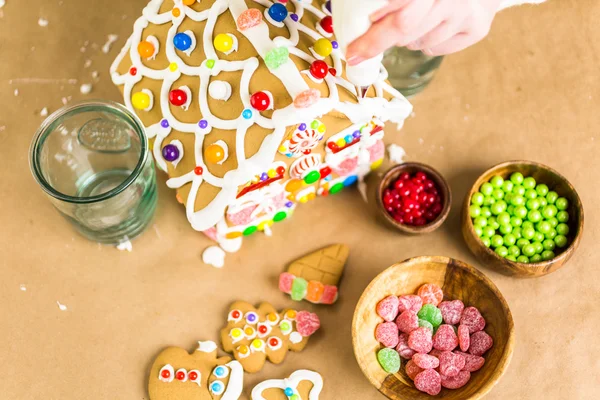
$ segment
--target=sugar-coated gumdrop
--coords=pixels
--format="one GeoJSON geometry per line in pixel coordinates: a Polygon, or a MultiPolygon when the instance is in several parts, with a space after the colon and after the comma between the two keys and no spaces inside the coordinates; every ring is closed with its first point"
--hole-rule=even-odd
{"type": "Polygon", "coordinates": [[[384,322],[377,325],[375,332],[375,336],[378,341],[384,346],[390,348],[394,348],[398,345],[399,341],[399,334],[397,326],[394,322],[384,322]]]}
{"type": "Polygon", "coordinates": [[[436,371],[432,369],[428,369],[423,371],[416,375],[414,381],[415,387],[419,390],[428,394],[434,396],[440,393],[441,389],[441,377],[436,371]]]}
{"type": "Polygon", "coordinates": [[[294,275],[286,272],[280,274],[279,283],[279,288],[282,292],[287,293],[291,293],[293,281],[294,281],[295,277],[294,275]]]}
{"type": "Polygon", "coordinates": [[[464,325],[460,325],[458,329],[458,339],[460,348],[463,352],[468,350],[470,346],[470,335],[468,327],[464,325]]]}
{"type": "Polygon", "coordinates": [[[418,353],[413,356],[412,361],[419,367],[423,369],[433,369],[438,367],[439,365],[439,359],[433,356],[426,354],[425,354],[418,353]]]}
{"type": "Polygon", "coordinates": [[[442,323],[442,316],[441,312],[437,307],[432,304],[425,304],[418,313],[418,318],[425,320],[429,322],[436,328],[442,323]]]}
{"type": "Polygon", "coordinates": [[[324,286],[321,282],[315,281],[309,281],[307,290],[306,299],[307,300],[314,303],[318,303],[320,300],[323,294],[324,290],[324,286]]]}
{"type": "Polygon", "coordinates": [[[448,377],[453,377],[457,375],[464,367],[466,363],[465,357],[460,354],[458,354],[448,351],[443,351],[439,356],[440,365],[439,366],[439,373],[448,377]]]}
{"type": "Polygon", "coordinates": [[[318,316],[316,314],[305,311],[299,311],[296,316],[296,328],[299,333],[304,337],[310,336],[319,329],[320,325],[320,321],[318,316]]]}
{"type": "Polygon", "coordinates": [[[448,377],[444,375],[440,374],[441,376],[441,383],[442,387],[449,389],[458,389],[464,386],[470,379],[471,375],[469,371],[463,371],[465,370],[459,372],[456,376],[452,377],[448,377]]]}
{"type": "Polygon", "coordinates": [[[419,326],[420,327],[424,327],[428,329],[433,333],[434,332],[434,328],[432,324],[428,321],[421,319],[418,320],[419,326]]]}
{"type": "Polygon", "coordinates": [[[377,304],[376,309],[377,314],[381,317],[386,321],[394,321],[398,314],[398,309],[399,301],[396,296],[390,295],[382,300],[377,304]]]}
{"type": "Polygon", "coordinates": [[[433,344],[432,341],[432,334],[430,330],[423,327],[421,327],[414,330],[409,334],[408,343],[409,347],[419,353],[429,353],[432,349],[433,344]]]}
{"type": "Polygon", "coordinates": [[[308,283],[304,278],[296,277],[292,283],[291,294],[291,296],[292,300],[297,301],[301,301],[306,296],[308,285],[308,283]]]}
{"type": "Polygon", "coordinates": [[[399,371],[400,367],[400,358],[398,353],[393,349],[385,348],[380,350],[379,350],[377,354],[377,358],[379,363],[386,372],[391,373],[395,373],[399,371]]]}
{"type": "Polygon", "coordinates": [[[461,325],[466,325],[468,328],[470,333],[474,333],[480,331],[484,329],[486,324],[485,320],[477,308],[473,307],[468,307],[464,309],[460,322],[461,325]]]}
{"type": "Polygon", "coordinates": [[[490,335],[489,335],[484,331],[480,331],[472,334],[470,338],[470,342],[469,353],[477,356],[481,356],[493,346],[493,340],[490,335]]]}
{"type": "Polygon", "coordinates": [[[406,373],[411,380],[414,380],[417,374],[418,375],[421,371],[422,373],[423,369],[419,367],[411,360],[409,360],[405,367],[405,369],[406,373]]]}
{"type": "Polygon", "coordinates": [[[278,68],[289,60],[289,50],[285,47],[277,47],[272,49],[265,55],[264,60],[265,64],[270,70],[274,70],[278,68]]]}
{"type": "Polygon", "coordinates": [[[258,25],[262,22],[262,13],[257,9],[251,8],[246,10],[245,10],[238,16],[237,21],[238,28],[242,31],[246,30],[258,25]]]}
{"type": "Polygon", "coordinates": [[[422,300],[419,296],[415,295],[407,295],[399,297],[399,313],[407,310],[411,310],[417,313],[421,309],[423,304],[422,300]]]}
{"type": "Polygon", "coordinates": [[[321,92],[316,89],[309,89],[300,93],[295,97],[294,102],[294,106],[297,108],[307,108],[315,104],[319,100],[321,96],[321,92]]]}
{"type": "Polygon", "coordinates": [[[452,301],[444,301],[439,304],[438,307],[441,311],[443,319],[446,324],[455,325],[459,323],[464,309],[464,305],[462,301],[458,300],[454,300],[452,301]]]}
{"type": "Polygon", "coordinates": [[[470,354],[457,351],[453,353],[462,355],[465,359],[465,365],[463,368],[464,371],[474,372],[480,369],[485,363],[485,358],[481,357],[482,356],[477,356],[470,354]]]}
{"type": "Polygon", "coordinates": [[[338,289],[336,286],[326,285],[325,286],[322,297],[321,298],[321,303],[324,304],[332,304],[337,300],[338,294],[338,289]]]}
{"type": "Polygon", "coordinates": [[[402,358],[409,360],[412,359],[413,356],[416,352],[408,346],[408,334],[404,333],[399,334],[399,341],[396,350],[402,358]]]}
{"type": "Polygon", "coordinates": [[[443,291],[438,285],[429,283],[430,284],[425,284],[421,286],[418,290],[418,294],[422,299],[424,304],[432,304],[436,306],[442,301],[443,297],[443,291]]]}
{"type": "Polygon", "coordinates": [[[431,355],[438,358],[438,360],[442,352],[441,350],[433,349],[429,352],[429,355],[431,355]]]}
{"type": "Polygon", "coordinates": [[[396,319],[396,324],[399,330],[405,333],[410,333],[419,327],[418,320],[419,319],[416,313],[412,311],[408,310],[401,313],[396,319]]]}
{"type": "Polygon", "coordinates": [[[443,351],[451,351],[455,349],[459,344],[457,336],[452,325],[443,324],[439,326],[436,332],[433,336],[433,348],[443,351]]]}

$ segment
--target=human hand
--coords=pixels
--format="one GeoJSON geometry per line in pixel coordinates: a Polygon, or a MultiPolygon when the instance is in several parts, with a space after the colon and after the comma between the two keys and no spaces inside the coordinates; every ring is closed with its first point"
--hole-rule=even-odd
{"type": "Polygon", "coordinates": [[[354,65],[380,54],[388,48],[393,46],[406,47],[412,50],[422,50],[426,55],[435,56],[449,54],[462,50],[476,43],[487,36],[496,13],[499,9],[501,0],[390,0],[388,5],[371,15],[372,25],[369,31],[349,45],[346,56],[349,64],[354,65]]]}

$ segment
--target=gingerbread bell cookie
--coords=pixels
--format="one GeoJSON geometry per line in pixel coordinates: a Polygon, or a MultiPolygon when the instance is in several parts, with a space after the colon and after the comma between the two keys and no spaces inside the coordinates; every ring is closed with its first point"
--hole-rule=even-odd
{"type": "Polygon", "coordinates": [[[229,356],[217,358],[217,345],[211,341],[199,342],[197,350],[190,354],[182,348],[170,347],[161,352],[153,363],[150,373],[148,387],[150,400],[237,400],[241,395],[243,388],[243,369],[239,361],[232,361],[229,356]]]}
{"type": "Polygon", "coordinates": [[[289,265],[288,270],[280,275],[279,282],[279,289],[285,293],[290,294],[292,299],[296,301],[306,300],[312,303],[321,304],[332,304],[337,300],[338,294],[338,284],[340,280],[349,254],[349,250],[348,246],[341,244],[336,244],[321,249],[296,260],[289,265]]]}
{"type": "Polygon", "coordinates": [[[316,314],[305,311],[297,311],[289,308],[279,312],[271,305],[267,303],[263,303],[257,308],[246,302],[238,301],[231,305],[227,320],[227,326],[221,330],[221,337],[223,348],[226,352],[233,353],[235,359],[239,361],[246,372],[253,373],[260,371],[264,365],[267,359],[274,364],[280,364],[285,358],[289,350],[298,352],[304,349],[310,336],[320,328],[320,320],[316,314]]]}
{"type": "Polygon", "coordinates": [[[280,400],[284,399],[291,400],[318,400],[323,387],[323,380],[320,374],[307,370],[299,370],[292,373],[287,379],[275,379],[264,381],[255,386],[251,394],[251,400],[280,400]]]}

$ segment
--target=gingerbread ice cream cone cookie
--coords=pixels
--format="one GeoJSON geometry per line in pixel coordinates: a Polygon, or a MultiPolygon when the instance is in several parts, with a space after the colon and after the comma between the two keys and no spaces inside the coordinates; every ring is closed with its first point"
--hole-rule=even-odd
{"type": "Polygon", "coordinates": [[[243,388],[243,369],[239,362],[233,361],[228,357],[217,358],[217,345],[211,341],[199,342],[198,349],[190,354],[182,348],[170,347],[160,353],[151,368],[148,386],[150,400],[237,400],[241,395],[243,388]]]}
{"type": "Polygon", "coordinates": [[[267,359],[274,364],[282,363],[289,351],[300,351],[304,349],[310,336],[319,328],[320,322],[317,315],[306,311],[299,311],[288,309],[278,312],[271,304],[263,303],[257,308],[246,302],[238,301],[231,305],[227,320],[227,326],[221,330],[221,338],[224,350],[233,354],[236,360],[240,362],[246,372],[253,373],[261,370],[267,359]]]}
{"type": "Polygon", "coordinates": [[[337,300],[338,294],[338,284],[340,280],[349,254],[349,250],[348,246],[341,244],[336,244],[321,249],[305,256],[291,263],[287,272],[280,274],[279,286],[280,290],[291,295],[291,298],[296,301],[306,300],[312,303],[323,304],[332,304],[337,300]]]}
{"type": "Polygon", "coordinates": [[[251,400],[279,400],[283,399],[296,400],[318,400],[323,387],[323,380],[319,373],[307,370],[298,370],[291,374],[289,378],[283,379],[275,379],[264,381],[255,386],[251,394],[251,400]]]}

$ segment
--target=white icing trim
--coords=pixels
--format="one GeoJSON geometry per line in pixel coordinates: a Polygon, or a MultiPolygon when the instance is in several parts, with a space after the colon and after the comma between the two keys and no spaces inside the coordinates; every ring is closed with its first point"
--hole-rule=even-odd
{"type": "Polygon", "coordinates": [[[194,32],[190,30],[186,30],[184,33],[190,37],[191,39],[191,44],[189,48],[182,53],[186,54],[189,58],[191,55],[191,54],[195,49],[197,45],[197,41],[194,32]]]}
{"type": "Polygon", "coordinates": [[[223,395],[222,394],[221,400],[238,400],[242,394],[243,388],[243,383],[244,373],[242,365],[237,361],[234,360],[226,364],[231,370],[230,377],[227,388],[223,395]]]}
{"type": "Polygon", "coordinates": [[[300,382],[304,381],[308,381],[312,382],[313,386],[310,391],[308,400],[318,400],[323,387],[323,380],[320,374],[307,370],[298,370],[291,374],[289,378],[285,379],[274,379],[263,381],[254,387],[251,393],[251,400],[266,400],[261,393],[268,389],[275,388],[285,390],[286,388],[290,388],[299,396],[297,388],[300,382]]]}
{"type": "Polygon", "coordinates": [[[290,334],[289,339],[291,343],[296,344],[300,343],[303,339],[301,334],[298,332],[295,331],[290,334]]]}
{"type": "Polygon", "coordinates": [[[198,347],[196,351],[198,351],[206,353],[210,353],[217,350],[217,346],[215,342],[211,341],[199,341],[198,343],[198,347]]]}
{"type": "Polygon", "coordinates": [[[152,56],[146,59],[149,60],[155,60],[160,48],[160,44],[157,38],[153,35],[149,35],[146,39],[147,42],[151,43],[154,47],[154,52],[152,56]]]}
{"type": "Polygon", "coordinates": [[[226,101],[231,97],[232,91],[231,85],[227,81],[215,80],[211,81],[208,88],[210,97],[216,100],[226,101]]]}
{"type": "MultiPolygon", "coordinates": [[[[178,149],[179,153],[179,158],[171,162],[171,163],[175,169],[183,157],[184,155],[184,149],[183,145],[180,140],[175,139],[177,140],[172,140],[169,144],[173,145],[178,149]]],[[[161,155],[162,157],[162,152],[161,155]]]]}
{"type": "Polygon", "coordinates": [[[151,110],[153,110],[152,109],[154,105],[154,96],[152,92],[148,89],[142,89],[141,92],[148,95],[150,100],[150,104],[145,108],[142,110],[147,112],[151,110]]]}
{"type": "Polygon", "coordinates": [[[192,93],[189,87],[187,85],[185,86],[179,87],[178,89],[183,91],[186,95],[186,102],[181,106],[184,111],[188,111],[189,108],[192,101],[192,93]]]}
{"type": "Polygon", "coordinates": [[[225,253],[220,247],[216,246],[209,246],[202,254],[202,259],[205,264],[210,265],[216,268],[222,268],[224,265],[225,257],[225,253]]]}

